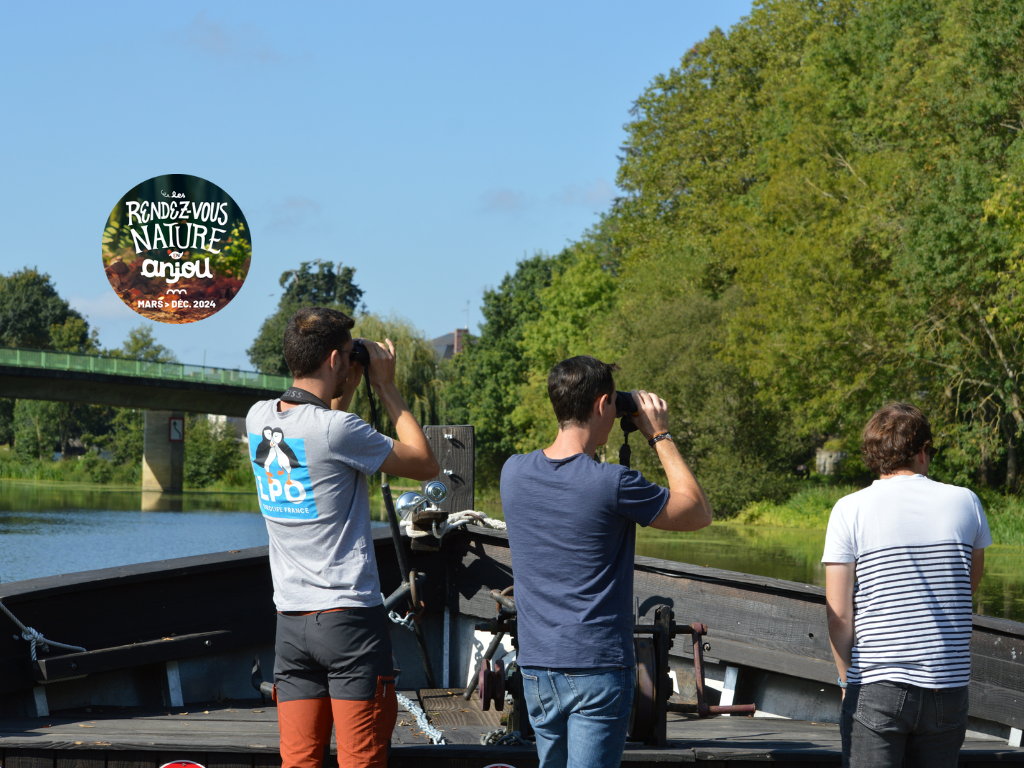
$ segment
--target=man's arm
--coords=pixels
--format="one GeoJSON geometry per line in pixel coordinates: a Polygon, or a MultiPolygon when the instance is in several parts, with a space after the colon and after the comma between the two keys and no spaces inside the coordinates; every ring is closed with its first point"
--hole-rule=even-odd
{"type": "MultiPolygon", "coordinates": [[[[650,525],[657,529],[677,531],[694,531],[710,525],[712,521],[712,512],[710,503],[692,472],[671,440],[665,439],[655,444],[655,449],[667,476],[670,493],[668,501],[650,525]]],[[[641,390],[631,392],[640,411],[634,421],[645,438],[649,440],[655,435],[668,431],[667,404],[663,399],[641,390]]]]}
{"type": "Polygon", "coordinates": [[[973,549],[970,573],[971,594],[977,590],[983,575],[984,569],[984,549],[973,549]]]}
{"type": "Polygon", "coordinates": [[[846,563],[826,563],[826,609],[830,642],[840,679],[845,681],[848,670],[852,663],[852,649],[855,637],[854,628],[853,594],[856,575],[856,562],[846,563]]]}
{"type": "Polygon", "coordinates": [[[673,442],[667,439],[656,443],[655,448],[668,478],[670,493],[669,498],[662,510],[651,524],[654,528],[676,531],[695,531],[710,525],[712,521],[712,512],[710,504],[698,482],[673,442]]]}
{"type": "Polygon", "coordinates": [[[386,347],[378,342],[365,342],[370,356],[370,363],[368,376],[371,386],[377,393],[395,427],[398,438],[394,443],[391,451],[380,466],[380,470],[390,475],[424,481],[434,477],[440,472],[440,467],[420,426],[415,419],[394,383],[395,365],[395,354],[392,342],[388,338],[386,347]]]}

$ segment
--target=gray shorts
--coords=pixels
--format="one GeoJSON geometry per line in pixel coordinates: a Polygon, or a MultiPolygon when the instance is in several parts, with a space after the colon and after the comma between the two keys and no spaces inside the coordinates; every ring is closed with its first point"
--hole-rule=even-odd
{"type": "Polygon", "coordinates": [[[284,702],[328,697],[337,700],[370,700],[375,698],[379,678],[394,678],[389,621],[383,605],[370,608],[353,608],[337,611],[312,612],[301,615],[278,613],[276,640],[275,682],[278,701],[284,702]]]}
{"type": "Polygon", "coordinates": [[[914,768],[955,768],[966,733],[968,713],[968,687],[929,689],[902,683],[878,682],[864,685],[850,685],[842,705],[840,726],[843,752],[842,761],[844,768],[884,768],[888,766],[914,768]]]}

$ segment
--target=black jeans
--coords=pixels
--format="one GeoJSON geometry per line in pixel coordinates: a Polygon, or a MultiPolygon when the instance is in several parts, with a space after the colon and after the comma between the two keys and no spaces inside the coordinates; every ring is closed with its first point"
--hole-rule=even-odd
{"type": "Polygon", "coordinates": [[[841,710],[842,762],[844,768],[899,768],[903,766],[910,768],[955,768],[966,731],[968,712],[968,688],[929,689],[901,683],[879,682],[863,685],[849,685],[841,710]]]}

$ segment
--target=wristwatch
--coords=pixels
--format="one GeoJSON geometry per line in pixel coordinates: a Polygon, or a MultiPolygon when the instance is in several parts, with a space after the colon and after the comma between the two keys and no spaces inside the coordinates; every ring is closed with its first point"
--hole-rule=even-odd
{"type": "Polygon", "coordinates": [[[844,690],[848,688],[848,683],[844,681],[840,678],[837,678],[837,683],[840,688],[844,690]]]}
{"type": "Polygon", "coordinates": [[[653,448],[657,442],[667,439],[672,441],[672,434],[666,431],[662,433],[654,435],[648,442],[651,447],[653,448]]]}

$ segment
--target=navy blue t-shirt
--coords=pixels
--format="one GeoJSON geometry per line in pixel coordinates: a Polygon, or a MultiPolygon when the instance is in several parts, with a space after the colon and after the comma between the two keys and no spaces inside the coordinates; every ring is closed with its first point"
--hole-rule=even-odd
{"type": "Polygon", "coordinates": [[[648,526],[657,516],[669,498],[669,490],[649,482],[640,473],[617,464],[601,463],[582,453],[563,459],[550,459],[541,451],[509,457],[502,471],[500,491],[513,564],[520,648],[517,663],[529,667],[582,668],[630,666],[634,663],[632,595],[636,524],[648,526]]]}

